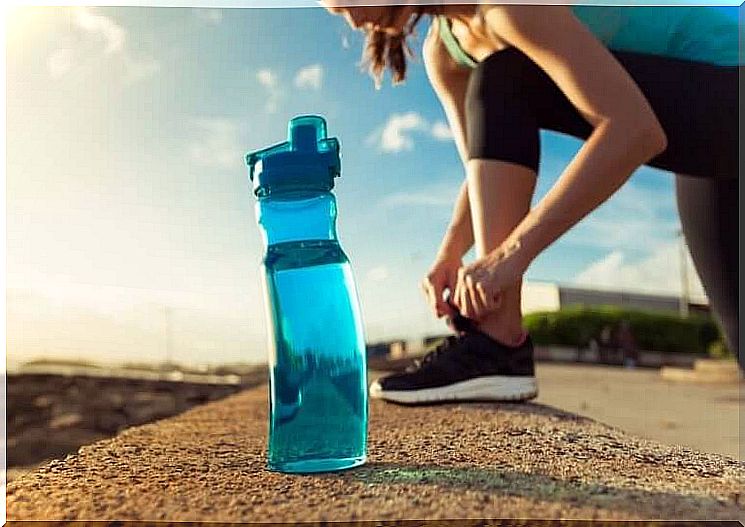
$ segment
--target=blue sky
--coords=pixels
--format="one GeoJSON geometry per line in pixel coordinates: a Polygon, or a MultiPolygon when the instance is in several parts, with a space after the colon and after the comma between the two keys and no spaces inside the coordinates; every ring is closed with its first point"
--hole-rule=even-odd
{"type": "MultiPolygon", "coordinates": [[[[317,113],[327,117],[330,134],[341,139],[343,176],[337,181],[340,238],[357,276],[368,338],[415,337],[445,329],[429,315],[418,285],[436,251],[464,174],[438,101],[427,82],[421,60],[412,64],[407,85],[376,91],[370,78],[358,70],[362,38],[321,9],[210,9],[138,7],[108,8],[24,8],[11,14],[7,45],[8,360],[41,356],[70,356],[112,361],[157,359],[163,353],[164,307],[171,308],[176,358],[187,362],[262,361],[266,337],[258,267],[263,250],[254,218],[254,201],[243,160],[244,153],[285,139],[287,120],[298,114],[317,113]]],[[[671,174],[643,167],[615,197],[537,259],[526,275],[531,280],[676,294],[678,288],[676,236],[678,225],[671,174]]],[[[544,133],[542,165],[536,198],[546,193],[581,144],[574,139],[544,133]]]]}

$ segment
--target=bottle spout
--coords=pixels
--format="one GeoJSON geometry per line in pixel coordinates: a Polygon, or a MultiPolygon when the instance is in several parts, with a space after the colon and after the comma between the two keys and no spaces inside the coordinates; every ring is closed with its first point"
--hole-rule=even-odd
{"type": "Polygon", "coordinates": [[[327,137],[326,123],[324,119],[318,116],[299,116],[290,121],[288,127],[288,141],[292,146],[292,150],[300,152],[317,152],[326,150],[322,146],[327,137]]]}

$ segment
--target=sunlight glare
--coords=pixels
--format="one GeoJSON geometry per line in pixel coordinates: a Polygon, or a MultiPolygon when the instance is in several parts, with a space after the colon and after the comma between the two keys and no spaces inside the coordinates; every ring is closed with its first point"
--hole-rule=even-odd
{"type": "Polygon", "coordinates": [[[6,30],[6,37],[9,44],[20,40],[29,38],[32,34],[34,28],[49,11],[42,6],[33,6],[9,3],[3,7],[6,30]]]}

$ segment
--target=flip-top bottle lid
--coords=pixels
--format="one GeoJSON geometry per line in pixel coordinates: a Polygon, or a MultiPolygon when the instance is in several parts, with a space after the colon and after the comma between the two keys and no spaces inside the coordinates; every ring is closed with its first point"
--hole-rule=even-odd
{"type": "Polygon", "coordinates": [[[337,139],[327,137],[326,121],[320,116],[309,115],[294,117],[288,124],[288,141],[245,155],[249,170],[249,177],[253,183],[254,193],[258,196],[265,196],[271,193],[302,190],[330,191],[334,185],[334,178],[340,176],[340,164],[339,143],[337,139]]]}

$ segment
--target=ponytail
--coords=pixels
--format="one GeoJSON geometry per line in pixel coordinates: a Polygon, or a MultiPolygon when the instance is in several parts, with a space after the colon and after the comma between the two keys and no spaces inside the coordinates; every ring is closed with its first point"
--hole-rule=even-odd
{"type": "Polygon", "coordinates": [[[407,69],[407,59],[414,56],[408,44],[407,39],[414,31],[416,25],[424,13],[418,11],[406,25],[402,33],[393,35],[377,30],[368,30],[363,57],[363,66],[367,66],[368,71],[375,81],[376,89],[381,87],[384,74],[387,68],[391,71],[393,85],[398,85],[405,81],[407,69]]]}

